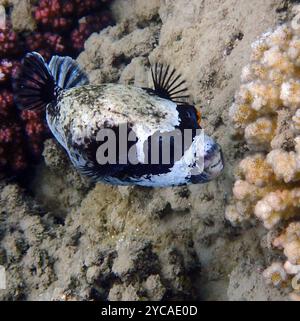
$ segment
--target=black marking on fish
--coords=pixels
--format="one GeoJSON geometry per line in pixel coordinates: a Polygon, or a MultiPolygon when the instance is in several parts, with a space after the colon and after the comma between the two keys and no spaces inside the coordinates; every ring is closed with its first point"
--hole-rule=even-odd
{"type": "Polygon", "coordinates": [[[24,109],[38,110],[45,109],[47,105],[51,103],[52,107],[57,104],[57,98],[62,89],[67,89],[88,84],[88,79],[84,72],[81,71],[76,61],[69,57],[62,57],[54,56],[51,60],[48,66],[41,55],[35,52],[33,52],[26,55],[23,61],[20,74],[15,81],[14,85],[16,93],[16,101],[19,108],[24,109]]]}
{"type": "MultiPolygon", "coordinates": [[[[149,177],[149,181],[152,176],[169,173],[177,160],[174,157],[175,153],[174,149],[176,148],[174,141],[174,137],[170,136],[170,148],[169,163],[164,163],[162,158],[163,152],[163,134],[157,132],[153,135],[148,137],[147,141],[145,142],[148,153],[144,163],[132,164],[127,160],[127,164],[108,164],[102,165],[98,164],[95,156],[102,143],[95,141],[94,139],[89,142],[83,150],[83,146],[76,146],[75,148],[83,155],[88,155],[88,160],[84,166],[79,167],[80,171],[84,174],[97,180],[103,180],[103,178],[107,176],[126,182],[130,182],[132,179],[137,180],[142,177],[146,178],[149,177]],[[157,164],[151,164],[151,144],[155,143],[159,150],[159,159],[157,164]]],[[[188,128],[192,129],[192,139],[196,136],[197,132],[196,131],[199,127],[196,117],[194,106],[179,106],[179,114],[182,118],[182,120],[177,128],[181,130],[182,136],[182,142],[180,158],[184,155],[185,151],[191,146],[184,145],[184,129],[188,128]],[[187,124],[191,127],[186,127],[187,124]]],[[[119,130],[118,126],[113,128],[116,136],[116,145],[119,146],[119,130]]],[[[127,155],[128,155],[129,150],[137,141],[135,142],[128,142],[127,155]]],[[[117,161],[119,158],[118,149],[117,151],[117,161]]],[[[128,135],[131,130],[128,125],[128,135]]]]}
{"type": "MultiPolygon", "coordinates": [[[[174,159],[175,151],[174,138],[170,136],[170,162],[166,164],[164,163],[162,158],[163,152],[163,134],[157,132],[151,136],[149,136],[145,143],[148,153],[144,163],[132,164],[127,160],[127,164],[111,164],[99,165],[96,159],[97,149],[105,142],[99,142],[92,138],[83,145],[73,145],[71,149],[76,150],[76,153],[82,155],[86,155],[85,164],[82,166],[78,166],[80,171],[85,175],[91,177],[95,180],[102,180],[106,177],[111,177],[126,182],[130,182],[131,179],[137,180],[142,177],[152,177],[170,172],[175,163],[179,159],[174,159]],[[153,143],[157,144],[159,151],[159,160],[157,164],[151,164],[151,144],[153,143]]],[[[197,121],[197,112],[194,106],[185,104],[187,105],[178,105],[177,108],[179,120],[179,125],[174,128],[181,130],[182,142],[180,159],[184,155],[185,151],[191,146],[184,146],[184,130],[188,128],[192,130],[192,139],[196,136],[197,132],[200,128],[197,121]]],[[[116,138],[116,146],[119,146],[119,126],[109,127],[114,131],[116,138]]],[[[129,150],[137,141],[133,142],[128,142],[127,151],[127,156],[129,151],[129,150]]],[[[132,124],[127,125],[128,130],[127,134],[128,136],[132,128],[132,124]]],[[[119,160],[119,151],[117,148],[116,159],[119,160]]],[[[71,138],[67,143],[71,147],[71,138]]]]}
{"type": "Polygon", "coordinates": [[[178,127],[180,129],[183,131],[185,129],[202,129],[199,125],[197,115],[197,111],[195,107],[191,105],[187,104],[180,104],[182,105],[177,105],[177,110],[179,114],[179,121],[180,123],[178,127]]]}

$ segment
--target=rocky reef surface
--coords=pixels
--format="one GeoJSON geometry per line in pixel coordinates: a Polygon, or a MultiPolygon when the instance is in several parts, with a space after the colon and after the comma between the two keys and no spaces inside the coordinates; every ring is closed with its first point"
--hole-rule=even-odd
{"type": "Polygon", "coordinates": [[[149,189],[137,187],[116,187],[90,183],[73,169],[64,153],[53,139],[47,140],[43,154],[44,160],[37,169],[30,184],[24,188],[12,183],[2,182],[0,186],[0,264],[7,269],[7,290],[0,290],[0,300],[101,300],[190,299],[213,300],[284,300],[288,298],[287,290],[266,285],[262,273],[279,254],[270,250],[269,237],[263,227],[255,221],[242,226],[233,227],[225,219],[225,209],[232,196],[233,170],[243,157],[248,148],[244,141],[233,140],[229,114],[235,92],[239,86],[242,67],[248,63],[252,44],[262,33],[293,17],[292,2],[279,0],[253,1],[225,0],[214,1],[192,0],[161,1],[157,0],[115,0],[111,7],[116,24],[90,36],[77,60],[88,74],[92,83],[110,82],[133,83],[140,86],[150,85],[149,62],[159,61],[176,67],[187,80],[192,101],[202,110],[202,127],[219,142],[223,149],[227,167],[223,175],[209,184],[167,189],[149,189]]]}

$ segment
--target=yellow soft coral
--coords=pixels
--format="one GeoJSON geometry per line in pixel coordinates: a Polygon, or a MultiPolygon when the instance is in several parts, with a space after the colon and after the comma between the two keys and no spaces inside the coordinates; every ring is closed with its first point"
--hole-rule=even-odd
{"type": "Polygon", "coordinates": [[[300,107],[300,81],[298,80],[292,79],[287,82],[284,82],[281,87],[280,99],[281,99],[284,106],[287,106],[292,109],[296,109],[300,107]]]}
{"type": "Polygon", "coordinates": [[[257,217],[263,221],[264,225],[267,229],[270,229],[280,222],[281,219],[289,219],[289,218],[297,215],[300,209],[300,188],[296,188],[291,190],[278,190],[274,192],[267,194],[264,198],[257,202],[255,207],[254,212],[257,217]]]}
{"type": "Polygon", "coordinates": [[[260,149],[264,150],[268,146],[270,142],[273,138],[275,134],[276,125],[276,121],[272,118],[266,117],[261,117],[256,120],[248,125],[245,129],[245,138],[249,146],[250,147],[255,145],[257,150],[260,149]]]}
{"type": "Polygon", "coordinates": [[[233,188],[233,198],[225,213],[226,218],[231,221],[234,225],[250,219],[259,219],[267,229],[285,228],[281,235],[274,240],[273,246],[282,250],[287,258],[286,262],[276,262],[264,271],[264,276],[268,284],[279,286],[289,286],[293,291],[290,296],[295,300],[299,299],[300,293],[300,222],[290,222],[300,217],[300,27],[294,22],[280,26],[275,31],[266,33],[252,45],[252,52],[249,64],[243,68],[241,78],[242,83],[240,89],[235,96],[235,100],[229,111],[229,116],[237,133],[244,138],[251,153],[242,160],[236,169],[236,181],[233,188]]]}
{"type": "Polygon", "coordinates": [[[238,169],[239,176],[245,179],[248,183],[253,184],[259,187],[265,186],[266,184],[274,182],[274,174],[271,167],[267,163],[263,154],[258,153],[247,157],[240,162],[238,169]]]}
{"type": "MultiPolygon", "coordinates": [[[[284,253],[288,259],[289,262],[294,265],[300,265],[300,222],[293,222],[295,223],[290,223],[289,225],[283,233],[273,241],[274,246],[280,248],[284,249],[284,253]]],[[[300,273],[300,269],[296,272],[300,273]]]]}
{"type": "Polygon", "coordinates": [[[298,133],[300,133],[300,109],[298,109],[295,114],[292,118],[292,122],[293,130],[298,133]]]}
{"type": "Polygon", "coordinates": [[[278,248],[284,250],[284,253],[287,259],[284,264],[278,262],[274,263],[270,267],[265,270],[263,274],[267,282],[270,283],[270,271],[275,271],[274,267],[278,267],[277,271],[280,275],[282,280],[287,280],[289,275],[290,285],[293,290],[290,296],[292,300],[299,300],[300,296],[300,237],[300,222],[293,222],[295,223],[290,223],[283,233],[273,241],[273,245],[278,248]]]}
{"type": "Polygon", "coordinates": [[[294,181],[298,181],[300,178],[300,154],[293,152],[287,152],[280,149],[276,149],[272,151],[267,155],[267,162],[272,168],[278,180],[282,180],[287,183],[294,181]]]}
{"type": "Polygon", "coordinates": [[[281,262],[274,262],[272,265],[263,272],[263,276],[268,284],[273,284],[274,286],[278,286],[283,284],[283,283],[287,281],[288,277],[283,265],[281,262]]]}
{"type": "Polygon", "coordinates": [[[295,128],[300,128],[299,120],[300,112],[296,113],[300,106],[300,39],[299,32],[288,25],[279,26],[274,32],[265,33],[261,38],[252,45],[253,51],[251,57],[251,63],[243,68],[241,79],[242,83],[241,87],[235,98],[235,102],[230,109],[230,117],[235,128],[241,129],[245,135],[245,139],[253,150],[270,150],[272,140],[276,134],[276,130],[280,131],[277,122],[277,115],[280,110],[286,108],[294,112],[295,118],[294,117],[295,128]]]}

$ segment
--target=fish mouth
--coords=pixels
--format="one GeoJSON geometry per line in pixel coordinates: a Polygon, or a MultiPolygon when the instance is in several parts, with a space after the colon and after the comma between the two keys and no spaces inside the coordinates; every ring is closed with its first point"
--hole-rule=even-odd
{"type": "Polygon", "coordinates": [[[219,166],[222,165],[223,169],[224,167],[224,158],[223,153],[220,147],[219,148],[219,156],[220,156],[217,162],[209,167],[212,169],[214,169],[219,166]]]}
{"type": "Polygon", "coordinates": [[[210,169],[214,169],[220,165],[222,164],[223,167],[223,161],[221,157],[219,160],[219,161],[211,166],[210,169]]]}
{"type": "Polygon", "coordinates": [[[224,157],[220,146],[216,144],[216,145],[213,150],[213,153],[211,153],[211,157],[210,157],[206,160],[208,164],[206,165],[208,165],[204,170],[204,171],[209,178],[212,179],[220,175],[224,168],[224,157]]]}
{"type": "Polygon", "coordinates": [[[210,182],[211,181],[219,176],[222,172],[224,168],[224,160],[223,155],[220,148],[218,153],[206,161],[211,162],[215,159],[215,162],[206,167],[201,174],[195,175],[193,175],[190,179],[191,182],[195,184],[204,183],[210,182]]]}

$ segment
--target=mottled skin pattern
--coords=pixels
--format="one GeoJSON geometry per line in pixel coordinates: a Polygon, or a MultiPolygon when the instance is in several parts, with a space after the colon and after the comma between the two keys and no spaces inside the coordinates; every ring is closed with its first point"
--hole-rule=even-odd
{"type": "MultiPolygon", "coordinates": [[[[139,138],[139,141],[142,145],[146,139],[157,131],[164,132],[168,132],[174,130],[179,124],[177,105],[169,100],[163,99],[157,96],[148,94],[146,90],[137,87],[111,84],[106,84],[102,85],[90,85],[73,88],[65,91],[61,91],[58,97],[57,103],[48,105],[47,110],[47,119],[49,126],[56,138],[67,151],[74,165],[81,170],[84,167],[94,167],[95,159],[95,155],[88,153],[91,143],[95,142],[98,131],[102,128],[113,128],[119,126],[119,124],[128,124],[134,131],[139,138]]],[[[95,173],[95,178],[99,180],[99,173],[95,173]]]]}
{"type": "Polygon", "coordinates": [[[60,134],[71,132],[73,142],[81,143],[84,137],[89,137],[102,127],[109,127],[116,126],[123,123],[138,124],[148,127],[150,132],[161,131],[169,131],[173,129],[179,124],[178,117],[178,113],[176,109],[176,104],[172,102],[154,95],[150,95],[143,89],[131,86],[108,84],[106,85],[89,85],[70,89],[66,91],[62,91],[55,106],[51,105],[47,107],[48,121],[51,128],[61,128],[60,134]]]}
{"type": "Polygon", "coordinates": [[[71,58],[54,56],[48,66],[38,52],[27,53],[24,59],[21,72],[16,83],[18,90],[18,105],[24,109],[38,109],[45,108],[48,125],[58,141],[65,149],[75,167],[84,174],[96,180],[120,185],[167,186],[175,186],[193,183],[204,183],[218,176],[223,168],[222,152],[218,144],[202,132],[195,107],[183,102],[187,89],[182,87],[185,81],[180,79],[175,70],[156,65],[151,69],[154,89],[115,84],[88,85],[88,78],[71,58]]]}
{"type": "MultiPolygon", "coordinates": [[[[196,150],[202,148],[209,157],[206,163],[219,173],[223,167],[220,150],[213,140],[205,135],[205,142],[195,141],[190,147],[188,159],[183,159],[173,168],[174,163],[168,166],[162,165],[154,167],[150,164],[146,166],[142,163],[144,159],[143,147],[148,138],[157,133],[168,133],[182,126],[177,104],[169,100],[161,98],[145,89],[130,86],[111,84],[103,84],[101,85],[89,85],[73,88],[60,92],[56,104],[47,105],[47,119],[49,126],[56,138],[67,151],[72,162],[81,172],[99,181],[121,185],[135,184],[147,186],[159,186],[182,185],[189,183],[203,183],[211,179],[211,173],[200,173],[194,177],[190,178],[190,172],[196,161],[196,150]],[[141,162],[137,165],[125,165],[119,166],[99,165],[96,160],[96,151],[99,144],[95,139],[100,128],[116,128],[121,124],[127,124],[136,134],[137,159],[141,162]],[[213,149],[213,153],[209,154],[213,149]]],[[[198,122],[191,120],[192,128],[199,128],[198,122]]],[[[196,114],[194,107],[190,106],[191,113],[196,114]]],[[[181,108],[185,111],[189,108],[181,108]]]]}

